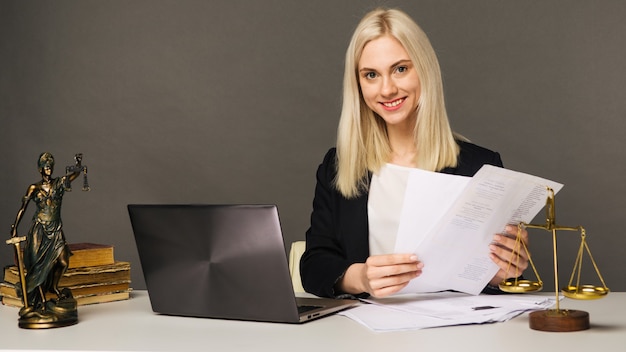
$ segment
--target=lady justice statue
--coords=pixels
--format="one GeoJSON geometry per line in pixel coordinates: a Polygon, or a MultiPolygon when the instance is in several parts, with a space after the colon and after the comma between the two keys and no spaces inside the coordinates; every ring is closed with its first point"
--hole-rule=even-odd
{"type": "Polygon", "coordinates": [[[66,242],[61,219],[61,207],[64,193],[71,190],[71,184],[82,172],[84,176],[83,190],[89,190],[87,179],[87,167],[82,165],[82,154],[75,154],[75,165],[66,167],[67,175],[56,178],[52,177],[55,162],[52,154],[45,152],[39,156],[38,167],[42,180],[30,185],[22,199],[22,205],[11,228],[11,239],[5,242],[15,245],[16,249],[21,281],[21,290],[24,306],[19,313],[19,327],[33,329],[60,327],[76,324],[78,320],[76,301],[68,288],[59,290],[59,281],[68,268],[71,252],[66,242]],[[36,207],[28,234],[22,238],[18,236],[17,228],[31,200],[33,201],[36,207]],[[20,246],[21,241],[26,242],[22,253],[20,246]]]}

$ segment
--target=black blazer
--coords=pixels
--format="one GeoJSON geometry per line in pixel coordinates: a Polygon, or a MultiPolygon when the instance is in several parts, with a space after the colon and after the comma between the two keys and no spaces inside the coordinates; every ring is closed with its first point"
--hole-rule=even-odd
{"type": "MultiPolygon", "coordinates": [[[[332,184],[336,174],[336,149],[332,148],[327,153],[316,174],[317,181],[311,218],[311,225],[306,234],[306,250],[301,259],[300,270],[303,286],[306,291],[318,296],[331,297],[337,297],[342,292],[335,292],[334,288],[337,281],[352,263],[363,263],[369,256],[369,237],[367,208],[368,196],[366,192],[357,198],[347,199],[338,192],[332,184]]],[[[444,169],[440,172],[471,177],[485,164],[489,164],[502,167],[500,154],[467,142],[458,141],[460,151],[457,167],[444,169]]]]}

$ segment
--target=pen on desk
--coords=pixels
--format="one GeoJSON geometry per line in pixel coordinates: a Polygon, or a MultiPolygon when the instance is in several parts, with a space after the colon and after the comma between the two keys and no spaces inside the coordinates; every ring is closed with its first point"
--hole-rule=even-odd
{"type": "Polygon", "coordinates": [[[471,309],[476,311],[479,310],[484,310],[497,308],[499,307],[489,306],[479,306],[475,307],[471,307],[473,308],[471,309]]]}

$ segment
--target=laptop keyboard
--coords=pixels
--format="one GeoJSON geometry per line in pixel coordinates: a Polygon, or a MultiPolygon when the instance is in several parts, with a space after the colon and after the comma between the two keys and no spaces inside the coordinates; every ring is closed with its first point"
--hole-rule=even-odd
{"type": "Polygon", "coordinates": [[[320,308],[322,308],[321,306],[303,305],[299,306],[298,307],[298,313],[300,314],[313,310],[320,308]]]}

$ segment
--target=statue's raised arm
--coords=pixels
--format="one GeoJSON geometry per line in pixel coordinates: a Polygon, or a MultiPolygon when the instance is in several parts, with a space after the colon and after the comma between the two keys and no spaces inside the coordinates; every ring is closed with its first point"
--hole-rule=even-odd
{"type": "Polygon", "coordinates": [[[82,171],[83,174],[83,184],[82,191],[89,191],[90,189],[88,182],[87,171],[87,165],[82,165],[83,153],[77,153],[74,158],[75,160],[75,165],[67,166],[66,169],[66,175],[64,176],[65,184],[66,191],[72,191],[71,182],[79,176],[82,171]]]}

